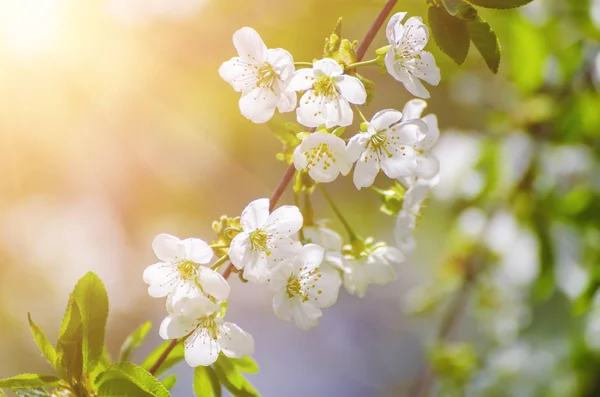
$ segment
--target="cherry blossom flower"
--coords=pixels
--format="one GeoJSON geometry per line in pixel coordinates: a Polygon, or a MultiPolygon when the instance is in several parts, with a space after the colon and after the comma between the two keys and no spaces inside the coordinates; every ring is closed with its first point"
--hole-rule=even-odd
{"type": "Polygon", "coordinates": [[[310,329],[316,326],[322,314],[321,308],[329,307],[336,302],[341,281],[335,271],[329,268],[325,269],[320,268],[324,254],[324,249],[316,244],[306,244],[293,260],[287,260],[276,266],[273,270],[270,283],[272,289],[275,293],[273,301],[273,307],[276,315],[286,321],[293,321],[295,325],[304,330],[310,329]]]}
{"type": "Polygon", "coordinates": [[[343,284],[347,291],[360,297],[364,297],[368,286],[371,284],[376,284],[383,285],[396,279],[396,275],[392,264],[404,262],[405,258],[401,251],[393,247],[389,247],[382,243],[373,244],[372,239],[365,240],[365,248],[359,257],[346,257],[347,270],[344,274],[343,284]]]}
{"type": "Polygon", "coordinates": [[[415,96],[428,99],[431,96],[420,80],[423,80],[432,85],[438,85],[440,81],[440,72],[431,53],[423,50],[429,39],[429,32],[427,27],[422,21],[420,17],[410,17],[403,26],[401,22],[406,15],[404,11],[391,16],[386,29],[386,36],[391,46],[385,56],[385,63],[388,73],[397,80],[403,83],[406,89],[415,96]]]}
{"type": "Polygon", "coordinates": [[[372,185],[378,173],[382,170],[389,177],[394,179],[413,175],[417,168],[417,155],[416,146],[419,139],[419,133],[427,130],[426,124],[418,119],[403,121],[403,116],[401,112],[390,109],[379,111],[374,115],[365,132],[359,133],[350,139],[347,149],[351,160],[356,162],[353,179],[355,186],[359,189],[372,185]]]}
{"type": "Polygon", "coordinates": [[[155,254],[162,261],[145,268],[142,279],[149,285],[148,291],[150,296],[157,298],[169,296],[169,300],[174,302],[192,293],[203,293],[211,295],[219,300],[226,300],[230,292],[229,284],[220,274],[203,265],[208,264],[213,256],[213,251],[205,241],[195,238],[190,238],[183,240],[168,234],[158,234],[152,244],[155,254]]]}
{"type": "Polygon", "coordinates": [[[420,99],[414,99],[407,102],[403,109],[403,121],[407,121],[419,119],[425,123],[427,127],[425,131],[421,131],[418,127],[413,126],[418,137],[419,141],[414,145],[418,153],[417,158],[417,168],[415,172],[416,176],[421,178],[430,179],[434,178],[439,172],[440,165],[439,161],[432,151],[432,149],[438,139],[440,134],[437,117],[435,114],[429,114],[422,118],[421,115],[428,103],[420,99]]]}
{"type": "Polygon", "coordinates": [[[217,359],[221,351],[229,358],[239,358],[253,354],[254,350],[254,341],[251,335],[232,323],[226,322],[221,318],[220,305],[203,296],[195,296],[191,299],[181,300],[175,307],[175,312],[167,316],[160,325],[159,335],[164,339],[174,339],[186,337],[184,345],[185,362],[192,367],[212,365],[217,359]]]}
{"type": "Polygon", "coordinates": [[[237,91],[242,93],[239,103],[241,114],[255,123],[263,123],[271,119],[276,108],[281,112],[288,112],[295,109],[297,100],[295,92],[286,91],[286,87],[294,72],[294,63],[292,55],[285,50],[279,48],[275,49],[268,49],[257,32],[253,28],[244,27],[233,34],[233,42],[239,56],[223,63],[219,70],[219,75],[237,91]]]}
{"type": "Polygon", "coordinates": [[[308,168],[308,172],[312,179],[318,182],[326,183],[331,182],[336,179],[339,174],[346,175],[351,171],[352,163],[348,157],[344,140],[335,135],[321,132],[314,132],[304,139],[296,148],[292,159],[297,170],[308,168]]]}
{"type": "Polygon", "coordinates": [[[294,257],[301,247],[300,242],[292,240],[292,236],[302,227],[303,218],[298,208],[294,206],[282,206],[269,214],[269,198],[254,200],[242,212],[240,222],[243,230],[232,240],[229,252],[229,256],[232,263],[237,269],[244,269],[244,276],[247,280],[258,283],[264,282],[269,279],[272,267],[282,260],[294,257]]]}
{"type": "Polygon", "coordinates": [[[328,58],[315,61],[312,68],[299,69],[294,74],[287,88],[292,91],[306,91],[301,98],[298,109],[296,110],[298,122],[306,127],[316,127],[324,123],[327,128],[337,126],[347,126],[353,123],[353,114],[350,104],[363,105],[366,100],[366,91],[362,83],[355,77],[343,74],[344,70],[335,60],[328,58]]]}
{"type": "Polygon", "coordinates": [[[317,221],[314,225],[308,226],[304,226],[303,231],[306,241],[321,246],[324,250],[324,255],[321,267],[325,266],[329,266],[342,272],[346,270],[345,260],[342,253],[343,243],[342,237],[338,233],[331,229],[325,227],[322,222],[317,221]]]}

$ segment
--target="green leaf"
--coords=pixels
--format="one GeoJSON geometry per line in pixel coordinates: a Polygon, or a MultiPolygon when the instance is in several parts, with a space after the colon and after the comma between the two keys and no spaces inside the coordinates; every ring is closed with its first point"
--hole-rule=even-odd
{"type": "Polygon", "coordinates": [[[448,13],[454,17],[463,20],[467,21],[476,19],[478,14],[476,9],[461,0],[442,0],[442,3],[448,13]]]}
{"type": "Polygon", "coordinates": [[[103,397],[153,397],[153,395],[145,391],[130,380],[122,378],[114,378],[105,381],[98,390],[99,395],[103,397]]]}
{"type": "Polygon", "coordinates": [[[130,362],[119,362],[110,366],[106,371],[99,375],[97,382],[98,382],[100,395],[104,396],[106,389],[110,386],[104,386],[105,383],[111,384],[111,380],[119,379],[131,382],[148,394],[155,397],[170,397],[170,394],[163,384],[145,369],[130,362]]]}
{"type": "Polygon", "coordinates": [[[0,379],[0,389],[5,388],[15,389],[18,388],[34,388],[50,386],[55,386],[59,384],[60,379],[55,376],[50,375],[28,374],[21,374],[10,378],[0,379]]]}
{"type": "Polygon", "coordinates": [[[508,58],[511,69],[511,78],[520,90],[525,93],[529,93],[537,90],[542,84],[545,76],[544,69],[548,53],[546,46],[546,39],[542,31],[537,27],[528,22],[524,18],[517,15],[512,19],[509,27],[510,31],[510,45],[507,45],[508,58]]]}
{"type": "Polygon", "coordinates": [[[151,322],[148,321],[136,328],[126,339],[121,347],[119,361],[128,361],[131,355],[132,351],[140,346],[144,340],[152,326],[151,322]]]}
{"type": "Polygon", "coordinates": [[[494,73],[498,72],[500,61],[500,43],[495,33],[487,22],[479,16],[475,20],[466,22],[469,35],[473,43],[485,61],[489,69],[494,73]]]}
{"type": "Polygon", "coordinates": [[[221,354],[216,362],[215,361],[214,369],[220,383],[235,397],[260,397],[260,395],[246,379],[238,371],[231,359],[221,354]]]}
{"type": "Polygon", "coordinates": [[[469,50],[469,44],[470,42],[466,22],[450,15],[444,8],[433,6],[429,8],[428,15],[429,23],[436,43],[443,52],[452,58],[455,63],[462,64],[465,60],[469,50]]]}
{"type": "Polygon", "coordinates": [[[488,8],[503,9],[507,9],[519,7],[523,6],[531,2],[533,0],[467,0],[474,5],[483,7],[488,8]]]}
{"type": "Polygon", "coordinates": [[[66,380],[71,384],[78,382],[81,378],[83,365],[82,356],[82,348],[83,332],[80,314],[76,303],[71,295],[62,323],[56,348],[57,359],[56,357],[57,369],[62,378],[66,380]]]}
{"type": "Polygon", "coordinates": [[[221,397],[222,393],[221,386],[214,370],[210,367],[200,366],[195,368],[194,373],[194,381],[193,385],[195,394],[198,397],[221,397]]]}
{"type": "MultiPolygon", "coordinates": [[[[170,353],[155,373],[156,376],[160,375],[184,359],[184,347],[182,343],[179,343],[170,353]]],[[[160,345],[151,353],[147,357],[142,364],[142,367],[147,370],[149,370],[163,353],[172,341],[166,341],[160,345]]]]}
{"type": "Polygon", "coordinates": [[[85,276],[80,279],[73,292],[73,296],[79,308],[82,322],[83,332],[82,350],[83,358],[83,369],[85,373],[92,371],[97,364],[103,354],[106,323],[108,316],[108,297],[104,285],[98,276],[92,272],[88,272],[85,276]]]}
{"type": "Polygon", "coordinates": [[[54,347],[49,341],[38,325],[34,323],[31,317],[31,313],[28,313],[28,319],[31,331],[35,341],[38,347],[48,362],[54,367],[56,367],[56,352],[54,347]]]}
{"type": "Polygon", "coordinates": [[[259,373],[259,367],[251,356],[247,356],[242,358],[229,358],[229,359],[239,371],[251,374],[259,373]]]}
{"type": "Polygon", "coordinates": [[[50,397],[50,393],[49,395],[45,390],[36,388],[34,389],[16,389],[12,391],[19,397],[50,397]]]}
{"type": "Polygon", "coordinates": [[[161,382],[166,389],[171,390],[175,385],[177,381],[177,376],[175,375],[170,375],[166,377],[161,381],[161,382]]]}

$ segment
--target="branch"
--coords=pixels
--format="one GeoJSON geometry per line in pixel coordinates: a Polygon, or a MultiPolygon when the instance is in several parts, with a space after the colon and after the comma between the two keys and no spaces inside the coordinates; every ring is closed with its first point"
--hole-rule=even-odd
{"type": "MultiPolygon", "coordinates": [[[[377,33],[389,15],[397,0],[388,0],[382,10],[361,42],[357,50],[357,62],[361,61],[377,33]]],[[[270,197],[270,206],[269,210],[272,211],[292,179],[295,173],[295,167],[292,163],[285,172],[282,178],[270,197]]],[[[149,370],[153,376],[179,342],[185,340],[186,337],[172,340],[168,347],[149,370]]],[[[230,263],[222,274],[226,280],[230,275],[234,266],[230,263]]],[[[314,127],[310,132],[314,132],[314,127]]]]}

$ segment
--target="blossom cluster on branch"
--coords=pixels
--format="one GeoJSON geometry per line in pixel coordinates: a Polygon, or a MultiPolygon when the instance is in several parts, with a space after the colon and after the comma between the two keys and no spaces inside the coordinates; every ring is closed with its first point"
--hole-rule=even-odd
{"type": "Polygon", "coordinates": [[[233,43],[239,55],[223,63],[219,70],[220,76],[241,94],[239,105],[241,114],[255,123],[267,123],[275,114],[296,111],[297,122],[308,129],[297,134],[298,142],[287,160],[295,167],[299,186],[295,193],[303,192],[307,210],[301,211],[298,206],[286,205],[273,209],[276,203],[264,197],[250,202],[238,218],[223,217],[212,225],[217,237],[209,243],[196,238],[182,239],[162,233],[155,238],[153,248],[160,262],[148,267],[142,276],[152,297],[166,297],[167,316],[160,326],[160,336],[165,339],[185,339],[185,360],[191,366],[208,366],[216,361],[220,352],[228,357],[237,358],[252,354],[255,348],[252,336],[236,325],[224,320],[230,288],[226,278],[233,273],[245,282],[269,285],[273,295],[273,310],[278,317],[306,330],[317,326],[323,309],[335,304],[341,286],[351,294],[363,297],[371,284],[385,284],[396,279],[394,265],[403,262],[414,245],[412,237],[421,204],[430,188],[436,183],[440,163],[430,151],[439,136],[436,115],[421,116],[427,104],[423,99],[411,99],[401,111],[391,108],[377,111],[368,122],[360,108],[373,96],[373,84],[355,72],[360,67],[377,65],[403,84],[410,93],[421,98],[429,98],[429,93],[420,80],[436,86],[440,82],[440,73],[431,54],[423,50],[429,39],[428,29],[417,16],[402,22],[407,13],[400,12],[391,17],[385,31],[390,45],[377,50],[375,60],[362,62],[356,57],[355,44],[334,33],[327,41],[324,57],[313,62],[295,62],[291,54],[282,48],[269,49],[255,30],[245,26],[233,34],[233,43]],[[382,242],[358,237],[323,186],[352,172],[354,185],[359,189],[372,187],[380,171],[395,182],[394,193],[379,190],[386,196],[395,195],[402,203],[395,211],[397,247],[382,242]],[[317,184],[349,234],[346,243],[338,232],[326,227],[324,220],[314,220],[310,201],[312,192],[317,184]],[[359,130],[351,137],[341,137],[347,127],[353,124],[356,112],[362,119],[359,130]]]}

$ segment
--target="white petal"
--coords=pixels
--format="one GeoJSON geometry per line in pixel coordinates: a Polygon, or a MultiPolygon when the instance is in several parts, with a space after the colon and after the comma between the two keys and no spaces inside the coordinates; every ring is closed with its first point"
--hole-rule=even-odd
{"type": "Polygon", "coordinates": [[[341,282],[340,276],[338,271],[328,267],[320,268],[319,274],[322,275],[315,280],[313,288],[309,289],[308,293],[312,303],[319,308],[324,308],[332,306],[337,300],[339,289],[341,282]]]}
{"type": "Polygon", "coordinates": [[[355,77],[347,75],[343,75],[336,78],[336,85],[340,92],[342,96],[351,103],[358,105],[361,105],[365,103],[367,95],[365,88],[361,81],[355,77]]]}
{"type": "Polygon", "coordinates": [[[309,168],[309,176],[317,182],[324,183],[329,183],[335,180],[339,174],[338,168],[334,166],[331,166],[326,169],[323,167],[318,166],[309,168]]]}
{"type": "Polygon", "coordinates": [[[393,124],[396,124],[402,120],[403,114],[399,111],[392,109],[386,109],[376,113],[372,118],[368,126],[374,129],[374,131],[380,131],[389,129],[393,124]]]}
{"type": "Polygon", "coordinates": [[[418,150],[427,151],[433,147],[437,141],[439,137],[440,132],[439,130],[437,116],[434,114],[429,114],[422,118],[422,120],[427,126],[427,131],[423,139],[417,143],[416,147],[418,150]]]}
{"type": "Polygon", "coordinates": [[[242,213],[240,221],[242,228],[245,232],[250,232],[263,227],[265,224],[269,216],[269,199],[264,198],[255,200],[248,204],[242,213]]]}
{"type": "Polygon", "coordinates": [[[298,253],[302,249],[302,244],[288,236],[282,235],[277,235],[270,240],[271,248],[271,256],[268,256],[269,264],[275,265],[286,259],[293,259],[298,253]]]}
{"type": "Polygon", "coordinates": [[[224,62],[220,67],[218,72],[221,77],[225,81],[231,85],[236,91],[240,92],[247,86],[248,82],[243,78],[247,71],[247,66],[244,64],[242,64],[239,57],[234,57],[228,61],[224,62]]]}
{"type": "Polygon", "coordinates": [[[174,313],[187,317],[194,318],[200,318],[211,315],[221,307],[212,301],[201,293],[197,293],[191,292],[188,298],[184,298],[173,304],[174,313]]]}
{"type": "Polygon", "coordinates": [[[167,262],[173,261],[177,257],[179,253],[179,247],[180,241],[177,237],[167,234],[162,233],[156,236],[153,241],[152,245],[154,252],[158,258],[162,261],[167,262]]]}
{"type": "Polygon", "coordinates": [[[429,36],[429,32],[427,27],[422,21],[421,17],[410,17],[404,24],[404,30],[402,38],[402,46],[412,52],[419,52],[423,50],[428,41],[429,36]]]}
{"type": "Polygon", "coordinates": [[[277,109],[282,113],[293,111],[296,107],[297,103],[297,94],[292,91],[287,91],[281,93],[278,99],[277,104],[277,109]]]}
{"type": "Polygon", "coordinates": [[[291,321],[293,313],[293,306],[292,302],[284,288],[275,293],[273,300],[273,309],[276,316],[285,321],[291,321]]]}
{"type": "Polygon", "coordinates": [[[431,153],[425,153],[416,157],[417,163],[417,168],[415,174],[421,178],[430,179],[439,173],[440,168],[440,164],[438,159],[431,153]]]}
{"type": "Polygon", "coordinates": [[[434,86],[439,84],[441,78],[440,73],[440,69],[436,66],[435,59],[431,53],[427,52],[420,52],[420,59],[413,59],[414,68],[410,70],[410,73],[434,86]]]}
{"type": "Polygon", "coordinates": [[[197,326],[197,321],[196,319],[179,315],[171,314],[164,319],[161,323],[159,331],[159,335],[164,339],[175,339],[186,336],[197,326]]]}
{"type": "Polygon", "coordinates": [[[302,91],[309,90],[312,86],[315,80],[314,74],[314,70],[311,68],[304,68],[295,71],[286,88],[287,90],[292,91],[302,91]]]}
{"type": "Polygon", "coordinates": [[[271,290],[275,292],[280,291],[285,291],[286,286],[287,288],[288,281],[294,270],[293,262],[289,261],[283,261],[273,268],[270,281],[270,286],[271,290]]]}
{"type": "Polygon", "coordinates": [[[256,283],[263,283],[269,280],[271,273],[269,266],[269,260],[264,252],[251,252],[247,265],[244,267],[244,271],[243,275],[245,279],[251,282],[256,283]]]}
{"type": "Polygon", "coordinates": [[[284,81],[290,79],[294,73],[295,69],[292,55],[287,51],[278,47],[277,49],[267,49],[267,61],[279,74],[280,78],[284,81]]]}
{"type": "Polygon", "coordinates": [[[334,269],[338,270],[343,272],[347,270],[347,267],[343,256],[340,252],[326,251],[324,257],[322,266],[327,265],[334,269]]]}
{"type": "Polygon", "coordinates": [[[392,46],[385,55],[384,60],[387,72],[396,80],[401,82],[406,78],[403,76],[407,73],[402,66],[396,61],[395,54],[395,50],[393,46],[392,46]]]}
{"type": "Polygon", "coordinates": [[[404,150],[398,149],[398,152],[394,152],[392,157],[383,157],[381,161],[381,166],[384,173],[389,177],[393,179],[408,176],[415,174],[417,167],[416,153],[413,148],[404,145],[404,150]]]}
{"type": "Polygon", "coordinates": [[[349,162],[356,162],[364,151],[366,147],[367,138],[366,134],[360,133],[353,136],[349,141],[346,149],[349,162]]]}
{"type": "Polygon", "coordinates": [[[382,257],[387,261],[393,263],[399,264],[406,260],[406,258],[402,252],[398,249],[393,247],[389,247],[385,246],[387,247],[382,247],[376,250],[375,253],[377,256],[382,257]]]}
{"type": "Polygon", "coordinates": [[[190,280],[188,281],[182,280],[174,286],[172,291],[168,296],[166,304],[167,312],[175,314],[184,314],[189,308],[187,304],[190,300],[202,298],[210,302],[203,294],[202,292],[196,284],[195,280],[190,280]]]}
{"type": "Polygon", "coordinates": [[[288,206],[282,206],[274,210],[269,216],[265,225],[265,230],[270,234],[280,234],[286,236],[290,236],[298,231],[302,227],[303,221],[302,215],[298,207],[286,205],[288,206]]]}
{"type": "Polygon", "coordinates": [[[325,123],[325,97],[314,97],[314,90],[308,90],[301,98],[299,102],[299,106],[296,110],[297,119],[300,124],[309,127],[316,127],[324,123],[325,123]]]}
{"type": "Polygon", "coordinates": [[[295,149],[293,155],[293,161],[294,165],[297,170],[301,170],[307,167],[308,165],[308,160],[302,148],[302,145],[298,145],[295,149]]]}
{"type": "Polygon", "coordinates": [[[243,268],[249,263],[250,257],[250,253],[251,247],[249,239],[249,234],[245,232],[242,232],[234,237],[230,245],[229,254],[230,259],[232,263],[238,270],[243,268]]]}
{"type": "Polygon", "coordinates": [[[418,78],[410,74],[406,74],[406,80],[402,81],[406,89],[413,95],[422,98],[426,99],[430,97],[429,91],[427,90],[418,78]]]}
{"type": "Polygon", "coordinates": [[[182,241],[185,248],[186,255],[186,259],[199,264],[207,264],[211,260],[213,256],[213,252],[209,245],[201,239],[195,238],[190,238],[182,241]]]}
{"type": "Polygon", "coordinates": [[[326,102],[326,110],[325,115],[326,121],[325,123],[327,128],[332,128],[336,126],[342,126],[342,127],[351,125],[353,121],[353,113],[349,103],[342,96],[339,99],[326,102]]]}
{"type": "Polygon", "coordinates": [[[407,102],[403,109],[404,120],[409,120],[421,118],[422,111],[427,107],[427,102],[421,99],[414,99],[407,102]]]}
{"type": "Polygon", "coordinates": [[[313,68],[316,74],[320,73],[330,77],[334,77],[343,74],[343,68],[334,60],[330,58],[323,58],[313,63],[313,68]]]}
{"type": "Polygon", "coordinates": [[[392,266],[388,263],[377,261],[379,262],[373,263],[369,263],[366,265],[370,280],[374,284],[383,285],[395,280],[396,276],[395,272],[392,266]]]}
{"type": "Polygon", "coordinates": [[[251,91],[242,95],[239,101],[239,107],[243,116],[255,123],[264,123],[271,119],[273,115],[278,102],[278,97],[273,92],[273,91],[267,88],[256,88],[251,91]]]}
{"type": "Polygon", "coordinates": [[[296,298],[292,303],[293,307],[292,312],[292,317],[295,325],[301,329],[306,330],[313,328],[318,325],[318,322],[322,314],[321,310],[310,303],[311,301],[303,302],[296,298]]]}
{"type": "Polygon", "coordinates": [[[345,289],[351,294],[355,294],[360,297],[364,297],[365,294],[370,281],[367,273],[366,272],[366,265],[364,261],[358,260],[352,260],[348,262],[350,270],[344,273],[344,277],[343,282],[345,289]]]}
{"type": "Polygon", "coordinates": [[[372,185],[380,169],[380,165],[379,162],[374,154],[368,151],[362,153],[360,159],[356,163],[353,177],[353,181],[357,189],[361,190],[360,189],[364,187],[368,187],[372,185]]]}
{"type": "Polygon", "coordinates": [[[392,16],[388,22],[386,29],[386,36],[390,44],[394,45],[403,35],[403,28],[401,22],[407,14],[406,12],[398,12],[392,16]]]}
{"type": "Polygon", "coordinates": [[[223,353],[228,357],[235,358],[239,358],[252,355],[254,352],[254,342],[253,337],[235,324],[227,322],[224,322],[221,326],[220,332],[218,338],[218,342],[223,353]]]}
{"type": "Polygon", "coordinates": [[[222,301],[227,300],[230,292],[230,287],[227,281],[223,277],[222,275],[215,271],[203,266],[198,269],[198,281],[202,287],[203,291],[217,299],[222,301]]]}
{"type": "Polygon", "coordinates": [[[220,351],[220,347],[216,340],[215,340],[204,330],[199,329],[185,341],[185,362],[192,367],[203,366],[208,366],[214,363],[218,358],[220,351]]]}
{"type": "Polygon", "coordinates": [[[305,238],[311,242],[319,245],[327,251],[341,252],[343,244],[342,238],[339,233],[327,228],[323,227],[312,226],[308,226],[304,228],[304,232],[305,238]]]}
{"type": "Polygon", "coordinates": [[[294,260],[294,264],[295,268],[299,270],[304,267],[307,269],[311,269],[319,266],[322,262],[324,254],[324,248],[316,244],[305,244],[302,248],[294,260]]]}
{"type": "Polygon", "coordinates": [[[414,248],[415,244],[412,235],[412,233],[415,227],[415,218],[414,216],[403,211],[401,211],[398,215],[396,222],[395,229],[395,235],[398,246],[403,252],[411,252],[414,248]]]}
{"type": "Polygon", "coordinates": [[[233,38],[233,42],[239,56],[245,61],[253,64],[265,62],[267,55],[267,49],[259,34],[253,29],[248,27],[244,27],[234,33],[233,38]]]}
{"type": "Polygon", "coordinates": [[[165,263],[157,263],[146,268],[143,275],[144,281],[149,284],[148,293],[151,297],[158,298],[164,297],[171,293],[179,281],[179,273],[176,267],[165,263]]]}

